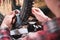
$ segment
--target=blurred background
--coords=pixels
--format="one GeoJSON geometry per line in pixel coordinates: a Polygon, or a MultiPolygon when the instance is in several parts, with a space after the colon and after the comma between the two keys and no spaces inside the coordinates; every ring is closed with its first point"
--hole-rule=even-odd
{"type": "MultiPolygon", "coordinates": [[[[0,26],[4,18],[4,16],[5,16],[11,13],[10,12],[16,9],[20,10],[20,8],[21,6],[20,5],[21,5],[21,3],[20,4],[21,0],[0,0],[0,26]]],[[[49,8],[46,6],[46,3],[44,2],[44,0],[34,0],[34,2],[33,2],[34,4],[33,5],[34,7],[37,7],[40,8],[44,12],[45,15],[49,16],[49,17],[53,18],[54,15],[52,14],[52,12],[49,10],[49,8]]],[[[40,25],[39,21],[35,21],[36,18],[35,19],[33,18],[31,16],[28,18],[29,22],[34,22],[35,24],[25,24],[25,25],[22,25],[23,29],[22,30],[24,31],[25,29],[24,29],[24,26],[26,28],[28,27],[28,30],[30,32],[34,31],[36,29],[36,30],[42,30],[43,28],[42,28],[42,25],[40,25]],[[38,27],[38,29],[37,28],[34,28],[34,26],[37,26],[38,27]],[[30,20],[33,19],[33,20],[30,20]],[[24,29],[24,30],[23,30],[24,29]]],[[[18,38],[18,36],[13,36],[18,38]]],[[[16,33],[18,32],[15,29],[16,33]]],[[[14,30],[13,31],[14,32],[14,30]]],[[[20,36],[19,37],[20,37],[20,36]]]]}
{"type": "MultiPolygon", "coordinates": [[[[15,7],[16,6],[19,6],[19,2],[20,4],[19,0],[0,0],[0,13],[2,13],[4,15],[10,14],[8,13],[12,11],[12,7],[13,5],[12,4],[16,3],[15,7]],[[14,2],[13,3],[13,1],[14,1],[14,2]]],[[[44,1],[45,0],[35,0],[34,2],[34,6],[37,7],[42,7],[46,6],[46,5],[44,1]]]]}
{"type": "MultiPolygon", "coordinates": [[[[20,10],[20,8],[22,4],[21,2],[23,1],[20,0],[0,0],[0,25],[2,23],[4,16],[10,14],[10,12],[16,9],[20,10]]],[[[52,18],[53,18],[54,15],[52,13],[46,5],[46,2],[45,4],[44,0],[34,0],[33,4],[34,2],[33,6],[36,7],[40,8],[44,13],[46,15],[52,18]]],[[[30,21],[32,18],[33,17],[30,17],[30,21]]]]}

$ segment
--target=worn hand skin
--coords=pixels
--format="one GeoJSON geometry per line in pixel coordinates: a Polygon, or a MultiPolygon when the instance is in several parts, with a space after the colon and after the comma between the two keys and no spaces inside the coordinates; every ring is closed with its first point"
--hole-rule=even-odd
{"type": "Polygon", "coordinates": [[[32,10],[33,15],[34,14],[38,21],[43,22],[45,22],[50,20],[52,19],[47,16],[38,8],[33,7],[32,10]]]}
{"type": "Polygon", "coordinates": [[[15,11],[13,11],[8,15],[6,15],[1,25],[2,29],[4,27],[8,27],[10,30],[12,28],[12,24],[15,22],[15,18],[14,18],[16,14],[15,11]]]}

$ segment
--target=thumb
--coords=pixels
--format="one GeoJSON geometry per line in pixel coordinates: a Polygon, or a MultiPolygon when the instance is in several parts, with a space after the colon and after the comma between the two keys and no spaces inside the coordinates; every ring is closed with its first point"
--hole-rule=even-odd
{"type": "Polygon", "coordinates": [[[14,12],[16,11],[12,11],[11,18],[15,18],[16,13],[14,12]]]}

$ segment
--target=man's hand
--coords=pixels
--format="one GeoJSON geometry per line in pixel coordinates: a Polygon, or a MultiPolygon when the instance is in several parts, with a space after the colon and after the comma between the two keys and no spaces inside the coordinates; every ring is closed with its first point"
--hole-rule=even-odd
{"type": "Polygon", "coordinates": [[[32,10],[33,15],[34,14],[38,21],[43,22],[45,22],[52,19],[47,16],[38,8],[33,7],[32,10]]]}
{"type": "Polygon", "coordinates": [[[41,37],[42,39],[41,35],[43,32],[44,31],[41,31],[37,32],[31,32],[27,34],[28,35],[21,39],[22,40],[42,40],[41,37]]]}
{"type": "Polygon", "coordinates": [[[15,21],[15,17],[14,19],[16,13],[15,12],[14,10],[13,12],[12,12],[8,15],[6,15],[1,25],[2,28],[6,27],[10,29],[11,29],[12,25],[15,21]]]}

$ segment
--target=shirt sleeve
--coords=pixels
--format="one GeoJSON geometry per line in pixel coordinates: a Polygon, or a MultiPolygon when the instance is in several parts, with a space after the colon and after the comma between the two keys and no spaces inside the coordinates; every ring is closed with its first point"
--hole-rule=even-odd
{"type": "Polygon", "coordinates": [[[0,29],[0,40],[12,40],[10,35],[10,31],[7,29],[0,29]]]}

